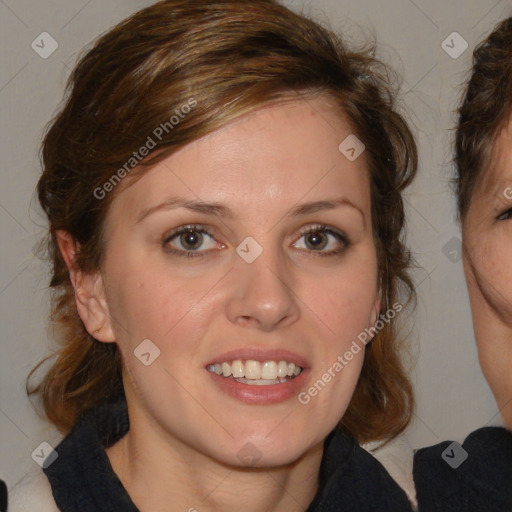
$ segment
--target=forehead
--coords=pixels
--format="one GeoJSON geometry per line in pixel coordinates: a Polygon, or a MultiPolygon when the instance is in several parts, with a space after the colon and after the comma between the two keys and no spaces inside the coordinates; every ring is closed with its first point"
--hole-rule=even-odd
{"type": "Polygon", "coordinates": [[[498,132],[491,149],[487,164],[482,171],[480,178],[476,183],[475,195],[489,197],[500,193],[507,187],[512,185],[512,117],[509,116],[504,126],[498,132]]]}
{"type": "Polygon", "coordinates": [[[340,143],[355,132],[346,116],[334,103],[323,98],[296,100],[260,108],[189,144],[167,158],[136,180],[120,196],[132,206],[158,201],[171,192],[199,200],[213,200],[239,206],[241,211],[249,198],[264,208],[272,200],[293,202],[305,197],[312,200],[328,193],[333,196],[338,192],[351,194],[354,199],[366,202],[369,197],[369,177],[364,153],[352,162],[339,150],[340,143]]]}

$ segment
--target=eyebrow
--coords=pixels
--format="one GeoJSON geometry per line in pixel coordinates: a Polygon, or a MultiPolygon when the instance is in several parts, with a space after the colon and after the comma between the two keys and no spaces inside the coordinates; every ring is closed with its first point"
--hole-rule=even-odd
{"type": "MultiPolygon", "coordinates": [[[[180,208],[184,208],[198,213],[220,217],[228,219],[232,219],[236,217],[235,213],[227,206],[221,203],[215,202],[207,202],[191,200],[179,197],[171,197],[160,204],[144,209],[138,217],[136,223],[139,223],[150,215],[158,211],[169,210],[180,208]]],[[[332,199],[315,201],[301,204],[294,207],[286,214],[286,217],[292,218],[318,212],[337,208],[347,206],[359,212],[365,223],[365,214],[361,208],[345,197],[338,197],[332,199]]]]}

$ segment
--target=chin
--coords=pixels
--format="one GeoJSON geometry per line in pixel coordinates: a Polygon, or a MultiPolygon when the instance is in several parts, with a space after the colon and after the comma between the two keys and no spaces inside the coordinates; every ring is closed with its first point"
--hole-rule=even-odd
{"type": "Polygon", "coordinates": [[[262,435],[261,431],[252,435],[248,434],[238,436],[233,439],[226,440],[227,445],[222,450],[215,450],[214,457],[224,464],[237,467],[262,468],[285,466],[293,464],[302,457],[319,445],[323,446],[324,437],[323,433],[317,433],[316,439],[311,437],[308,433],[288,432],[284,428],[280,433],[278,426],[275,431],[264,429],[272,433],[262,435]]]}

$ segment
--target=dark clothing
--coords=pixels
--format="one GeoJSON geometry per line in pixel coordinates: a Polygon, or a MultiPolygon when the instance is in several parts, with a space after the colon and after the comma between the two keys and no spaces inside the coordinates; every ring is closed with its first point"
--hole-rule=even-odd
{"type": "MultiPolygon", "coordinates": [[[[414,457],[414,476],[420,512],[441,511],[474,512],[512,512],[512,433],[500,427],[487,427],[470,434],[462,446],[458,445],[449,449],[450,441],[419,450],[414,457]],[[465,452],[467,457],[455,470],[447,461],[453,465],[459,463],[465,452]]],[[[139,512],[111,467],[105,448],[111,446],[128,432],[129,424],[126,403],[124,399],[115,404],[105,405],[83,417],[72,431],[57,447],[58,458],[44,471],[50,482],[56,504],[62,512],[139,512]]],[[[405,493],[377,460],[343,433],[335,430],[326,438],[319,476],[319,490],[306,512],[371,512],[409,512],[413,510],[405,493]]]]}
{"type": "Polygon", "coordinates": [[[462,446],[467,454],[467,459],[458,467],[454,469],[442,459],[441,453],[454,454],[449,449],[450,441],[416,451],[413,472],[420,512],[458,511],[491,512],[512,512],[512,432],[500,427],[486,427],[477,430],[468,436],[462,446]]]}

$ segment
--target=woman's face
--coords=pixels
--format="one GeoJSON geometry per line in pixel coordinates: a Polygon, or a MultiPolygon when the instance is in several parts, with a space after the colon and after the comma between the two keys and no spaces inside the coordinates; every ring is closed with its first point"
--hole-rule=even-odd
{"type": "Polygon", "coordinates": [[[363,361],[364,349],[353,350],[350,362],[344,356],[360,333],[374,324],[379,304],[376,252],[372,237],[369,179],[364,153],[353,161],[337,148],[353,132],[348,124],[325,99],[298,100],[258,110],[184,147],[118,193],[111,205],[105,227],[106,250],[102,274],[111,326],[122,356],[131,427],[153,433],[168,444],[191,449],[230,465],[270,466],[290,463],[321,443],[343,416],[354,390],[363,361]],[[293,364],[303,369],[293,380],[285,374],[295,375],[293,364]],[[347,363],[339,369],[339,355],[347,363]],[[307,392],[320,379],[315,392],[307,392]],[[189,232],[178,234],[187,225],[189,232]]]}
{"type": "Polygon", "coordinates": [[[463,227],[464,252],[463,259],[471,305],[476,338],[483,371],[496,397],[500,407],[504,407],[512,398],[512,378],[510,372],[512,361],[512,169],[512,123],[509,123],[499,134],[494,146],[490,163],[484,171],[475,188],[463,227]]]}

